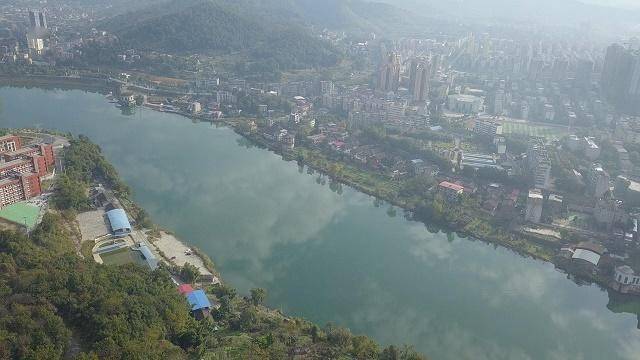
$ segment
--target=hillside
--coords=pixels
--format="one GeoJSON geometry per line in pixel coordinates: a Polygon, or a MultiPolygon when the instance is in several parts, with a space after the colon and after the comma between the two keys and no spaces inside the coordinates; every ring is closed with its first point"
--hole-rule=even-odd
{"type": "Polygon", "coordinates": [[[250,7],[244,7],[223,1],[200,1],[177,5],[160,6],[130,13],[111,19],[104,25],[117,35],[124,47],[160,51],[170,53],[202,53],[214,55],[238,52],[253,60],[259,60],[281,70],[314,67],[332,66],[339,60],[340,54],[334,47],[311,34],[308,30],[297,24],[287,22],[285,18],[277,19],[264,13],[260,14],[250,7]]]}
{"type": "Polygon", "coordinates": [[[429,12],[424,12],[420,16],[411,12],[383,2],[356,0],[327,0],[323,1],[307,0],[290,0],[289,8],[295,9],[295,13],[306,23],[333,30],[343,30],[358,33],[367,33],[374,32],[382,36],[411,34],[427,28],[433,23],[435,19],[428,19],[429,12]]]}
{"type": "Polygon", "coordinates": [[[418,32],[430,23],[422,18],[388,4],[358,0],[329,0],[325,1],[305,0],[188,0],[184,2],[164,2],[109,19],[100,25],[117,35],[125,47],[180,53],[218,53],[241,52],[247,54],[250,59],[277,63],[280,70],[334,65],[341,56],[336,49],[313,34],[311,29],[317,32],[323,29],[340,30],[363,34],[373,32],[386,35],[418,32]]]}

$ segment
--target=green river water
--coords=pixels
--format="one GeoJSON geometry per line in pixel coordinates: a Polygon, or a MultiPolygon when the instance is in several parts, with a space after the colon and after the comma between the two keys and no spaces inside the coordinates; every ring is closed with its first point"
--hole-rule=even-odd
{"type": "Polygon", "coordinates": [[[292,315],[301,316],[322,324],[333,322],[368,335],[383,343],[410,344],[435,359],[640,359],[640,335],[636,315],[612,312],[607,292],[594,285],[579,285],[547,263],[528,259],[501,247],[427,229],[426,225],[405,220],[400,209],[394,217],[387,205],[374,206],[374,199],[301,168],[264,149],[253,147],[227,127],[217,128],[207,123],[195,123],[183,117],[140,109],[128,117],[99,94],[75,90],[49,90],[0,87],[0,127],[37,127],[87,135],[100,146],[134,192],[135,200],[148,210],[154,221],[176,233],[183,240],[198,247],[211,256],[225,280],[245,293],[254,286],[268,289],[268,304],[292,315]]]}

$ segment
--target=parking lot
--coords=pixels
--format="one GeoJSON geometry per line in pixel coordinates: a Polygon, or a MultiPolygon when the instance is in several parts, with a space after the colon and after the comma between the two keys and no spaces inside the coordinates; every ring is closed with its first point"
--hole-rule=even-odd
{"type": "Polygon", "coordinates": [[[82,236],[82,241],[92,241],[97,238],[104,235],[110,233],[106,223],[105,218],[105,210],[95,210],[93,211],[88,211],[77,215],[77,219],[82,236]]]}

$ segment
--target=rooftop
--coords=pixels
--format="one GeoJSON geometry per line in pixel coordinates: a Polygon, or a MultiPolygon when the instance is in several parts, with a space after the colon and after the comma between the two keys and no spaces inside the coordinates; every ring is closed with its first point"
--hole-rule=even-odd
{"type": "Polygon", "coordinates": [[[537,189],[531,189],[529,192],[529,193],[528,197],[531,198],[543,199],[543,196],[541,191],[537,189]]]}
{"type": "Polygon", "coordinates": [[[439,186],[445,188],[459,192],[462,191],[464,191],[464,187],[460,185],[452,183],[445,181],[444,181],[440,183],[439,186]]]}
{"type": "Polygon", "coordinates": [[[597,266],[599,262],[601,256],[598,254],[590,250],[582,249],[576,249],[572,255],[572,259],[577,259],[585,261],[597,266]]]}
{"type": "Polygon", "coordinates": [[[125,211],[122,209],[114,209],[107,212],[106,214],[109,220],[109,222],[113,231],[125,229],[132,229],[125,211]]]}
{"type": "Polygon", "coordinates": [[[191,306],[191,310],[194,311],[202,309],[211,308],[211,304],[204,291],[202,290],[195,290],[187,294],[187,299],[191,306]]]}

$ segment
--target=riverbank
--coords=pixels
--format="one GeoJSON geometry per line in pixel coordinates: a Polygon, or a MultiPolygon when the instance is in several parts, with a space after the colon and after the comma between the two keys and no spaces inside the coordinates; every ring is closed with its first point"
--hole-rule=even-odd
{"type": "Polygon", "coordinates": [[[106,93],[110,91],[113,86],[107,79],[101,78],[55,76],[40,75],[24,76],[12,76],[0,75],[0,86],[27,87],[27,88],[36,87],[45,88],[76,89],[106,93]]]}
{"type": "MultiPolygon", "coordinates": [[[[410,213],[415,213],[416,209],[415,204],[398,197],[394,193],[393,185],[386,179],[377,174],[359,169],[344,163],[337,162],[329,159],[320,152],[312,149],[298,148],[293,151],[284,150],[277,144],[267,142],[261,136],[241,131],[236,120],[232,118],[223,120],[225,124],[232,128],[237,133],[251,141],[282,155],[286,160],[298,160],[315,170],[329,175],[336,181],[369,195],[385,201],[410,213]],[[343,170],[339,176],[331,176],[331,167],[336,164],[344,165],[343,170]],[[302,159],[297,158],[302,153],[302,159]]],[[[497,244],[513,251],[521,255],[559,265],[554,256],[559,247],[555,244],[550,244],[543,241],[535,242],[522,236],[490,225],[481,218],[466,222],[443,221],[438,223],[438,227],[483,241],[488,243],[497,244]]],[[[427,223],[428,221],[411,216],[411,219],[427,223]]],[[[594,282],[599,282],[594,278],[594,282]]],[[[599,284],[605,286],[609,284],[599,284]]]]}

